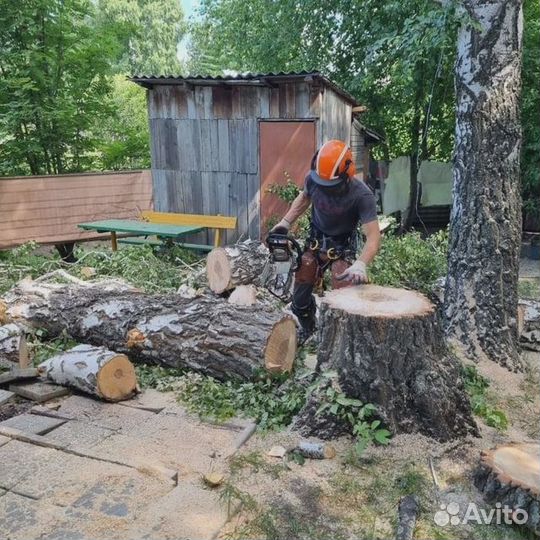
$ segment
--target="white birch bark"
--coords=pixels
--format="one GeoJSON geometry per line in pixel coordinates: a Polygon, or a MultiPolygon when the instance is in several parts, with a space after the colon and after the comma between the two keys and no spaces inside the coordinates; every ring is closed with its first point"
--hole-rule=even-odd
{"type": "Polygon", "coordinates": [[[521,204],[519,186],[521,137],[520,114],[522,19],[522,0],[465,0],[462,4],[468,18],[459,31],[456,71],[457,117],[453,180],[453,205],[450,227],[449,264],[445,293],[445,311],[448,336],[472,358],[487,357],[512,370],[520,369],[518,350],[517,305],[518,300],[517,289],[521,226],[521,204]]]}

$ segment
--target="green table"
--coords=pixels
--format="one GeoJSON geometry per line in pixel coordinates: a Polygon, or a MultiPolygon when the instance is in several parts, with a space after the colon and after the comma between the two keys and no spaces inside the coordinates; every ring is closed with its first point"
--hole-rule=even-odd
{"type": "Polygon", "coordinates": [[[136,236],[145,236],[156,235],[156,237],[178,239],[185,235],[199,232],[205,228],[200,226],[185,226],[153,223],[135,220],[126,220],[112,219],[78,224],[78,227],[87,230],[94,230],[100,233],[110,232],[111,236],[112,250],[115,251],[118,249],[117,240],[117,233],[129,233],[136,236]]]}

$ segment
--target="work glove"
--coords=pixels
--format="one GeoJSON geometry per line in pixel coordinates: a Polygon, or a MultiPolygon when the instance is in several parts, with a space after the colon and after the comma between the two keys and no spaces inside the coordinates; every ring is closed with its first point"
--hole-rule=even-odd
{"type": "Polygon", "coordinates": [[[342,273],[336,276],[336,279],[341,280],[349,281],[355,284],[369,283],[367,272],[366,264],[360,260],[356,260],[353,264],[342,273]]]}
{"type": "Polygon", "coordinates": [[[284,235],[288,234],[289,229],[291,224],[288,220],[284,219],[283,219],[275,225],[270,231],[270,233],[280,234],[284,234],[284,235]]]}

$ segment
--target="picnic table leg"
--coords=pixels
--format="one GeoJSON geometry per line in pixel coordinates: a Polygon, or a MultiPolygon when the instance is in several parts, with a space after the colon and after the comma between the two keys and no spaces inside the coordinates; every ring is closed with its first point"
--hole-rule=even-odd
{"type": "Polygon", "coordinates": [[[116,251],[118,250],[117,235],[115,231],[111,231],[111,241],[112,251],[116,251]]]}

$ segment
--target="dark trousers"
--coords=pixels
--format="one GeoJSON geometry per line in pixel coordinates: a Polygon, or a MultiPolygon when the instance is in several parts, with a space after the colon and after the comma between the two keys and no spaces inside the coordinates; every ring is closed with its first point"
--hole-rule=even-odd
{"type": "Polygon", "coordinates": [[[332,275],[332,288],[335,289],[351,286],[351,282],[337,280],[336,276],[345,271],[352,263],[344,259],[338,259],[330,263],[325,255],[319,253],[319,259],[312,250],[308,249],[303,253],[301,266],[295,275],[292,303],[292,311],[298,318],[301,325],[305,328],[312,329],[315,324],[316,305],[312,290],[323,277],[326,270],[330,270],[332,275]]]}

